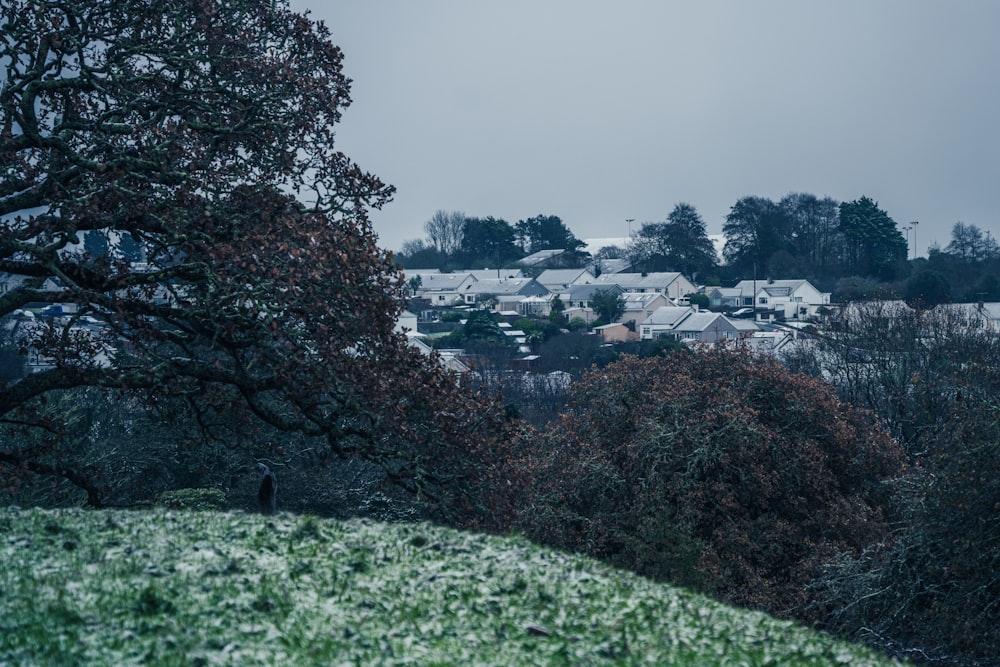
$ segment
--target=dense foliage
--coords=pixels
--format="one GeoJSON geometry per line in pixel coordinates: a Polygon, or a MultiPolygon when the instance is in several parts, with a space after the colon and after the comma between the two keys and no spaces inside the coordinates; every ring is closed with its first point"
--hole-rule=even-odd
{"type": "Polygon", "coordinates": [[[350,98],[340,50],[330,42],[328,29],[288,10],[286,3],[242,0],[221,3],[78,0],[56,3],[13,0],[0,8],[0,62],[6,70],[0,101],[0,268],[24,281],[0,296],[0,314],[21,316],[48,304],[72,305],[63,315],[21,322],[16,344],[39,360],[34,373],[0,388],[0,416],[4,430],[0,454],[4,475],[57,474],[86,488],[93,505],[102,501],[89,473],[79,468],[72,444],[80,436],[44,404],[53,392],[87,386],[129,392],[150,404],[182,396],[200,412],[240,420],[263,420],[278,429],[325,438],[334,452],[379,462],[394,481],[415,492],[427,493],[462,474],[454,468],[472,418],[488,433],[497,432],[490,409],[458,389],[453,378],[391,331],[405,290],[391,255],[377,246],[366,212],[385,203],[393,190],[359,168],[334,147],[334,128],[350,98]],[[136,264],[115,248],[122,237],[135,241],[145,262],[136,264]]]}
{"type": "Polygon", "coordinates": [[[643,271],[678,271],[695,280],[703,279],[714,270],[718,262],[715,249],[708,235],[705,223],[694,207],[686,203],[678,203],[664,222],[644,223],[633,240],[630,254],[643,271]]]}
{"type": "Polygon", "coordinates": [[[497,513],[510,512],[516,528],[545,543],[588,553],[647,575],[697,587],[735,603],[786,613],[806,603],[805,587],[825,560],[843,552],[856,553],[886,534],[886,488],[881,484],[903,470],[902,452],[867,414],[839,401],[828,386],[743,352],[709,351],[640,359],[629,357],[589,374],[572,388],[568,410],[560,420],[539,431],[526,430],[502,463],[507,471],[497,473],[497,513]],[[509,501],[500,485],[505,473],[516,499],[509,501]]]}

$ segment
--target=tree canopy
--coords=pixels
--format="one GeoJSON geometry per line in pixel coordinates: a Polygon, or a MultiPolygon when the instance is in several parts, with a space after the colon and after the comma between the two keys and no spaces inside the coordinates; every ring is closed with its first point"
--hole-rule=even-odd
{"type": "Polygon", "coordinates": [[[727,238],[723,253],[732,270],[746,278],[754,274],[766,277],[769,270],[769,260],[773,254],[787,247],[789,241],[788,226],[788,218],[779,206],[769,199],[759,197],[750,196],[742,198],[733,205],[723,225],[723,231],[727,238]]]}
{"type": "MultiPolygon", "coordinates": [[[[807,600],[804,587],[823,560],[841,551],[855,553],[886,531],[884,508],[889,491],[879,483],[901,472],[903,452],[866,413],[838,400],[831,386],[788,371],[774,361],[739,352],[714,350],[697,353],[685,352],[643,359],[628,356],[602,369],[592,371],[571,387],[568,409],[541,432],[526,431],[507,457],[506,475],[518,495],[508,508],[516,528],[537,539],[562,548],[581,550],[638,572],[711,591],[729,601],[784,613],[807,600]]],[[[498,486],[494,493],[503,505],[504,486],[498,486]]]]}
{"type": "Polygon", "coordinates": [[[518,240],[527,253],[532,253],[550,249],[563,249],[571,253],[578,253],[584,245],[557,215],[538,215],[518,222],[515,227],[518,240]]]}
{"type": "MultiPolygon", "coordinates": [[[[395,481],[417,492],[436,482],[470,400],[463,399],[450,376],[407,346],[392,330],[406,288],[390,255],[378,247],[366,213],[388,202],[393,189],[361,169],[334,146],[334,129],[350,99],[340,49],[331,43],[328,28],[290,11],[284,1],[236,0],[224,3],[73,0],[57,3],[11,0],[0,8],[0,61],[7,72],[0,93],[0,271],[25,277],[23,285],[0,295],[0,316],[38,304],[73,304],[67,317],[39,320],[18,343],[38,354],[37,372],[0,387],[0,420],[10,429],[42,428],[60,439],[59,424],[42,410],[45,394],[86,385],[140,393],[150,402],[163,395],[196,399],[201,409],[247,412],[280,428],[325,437],[338,454],[356,453],[384,464],[395,481]],[[80,247],[87,233],[135,240],[146,262],[140,267],[114,251],[95,258],[80,247]],[[98,323],[89,329],[78,326],[83,315],[98,323]]],[[[0,463],[41,473],[72,474],[65,454],[48,456],[4,441],[0,463]]]]}
{"type": "Polygon", "coordinates": [[[642,225],[634,242],[635,246],[633,253],[638,255],[643,266],[648,271],[678,271],[692,278],[702,277],[716,266],[717,260],[715,249],[708,235],[706,226],[700,215],[692,205],[683,202],[677,204],[668,216],[666,222],[646,223],[642,225]]]}
{"type": "Polygon", "coordinates": [[[869,275],[887,279],[895,278],[901,272],[900,265],[905,263],[907,251],[906,240],[892,219],[885,211],[879,208],[877,203],[866,196],[853,201],[840,204],[840,229],[845,240],[845,264],[851,272],[861,275],[869,275]]]}

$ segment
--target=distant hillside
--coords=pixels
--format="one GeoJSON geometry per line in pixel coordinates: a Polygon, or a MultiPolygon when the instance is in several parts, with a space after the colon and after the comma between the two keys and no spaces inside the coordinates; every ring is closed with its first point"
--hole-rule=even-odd
{"type": "Polygon", "coordinates": [[[735,610],[688,592],[620,572],[587,559],[539,548],[525,541],[461,533],[428,525],[343,522],[289,515],[266,518],[258,515],[172,511],[45,511],[1,508],[0,521],[0,665],[591,665],[614,664],[687,665],[897,665],[868,651],[760,614],[735,610]]]}

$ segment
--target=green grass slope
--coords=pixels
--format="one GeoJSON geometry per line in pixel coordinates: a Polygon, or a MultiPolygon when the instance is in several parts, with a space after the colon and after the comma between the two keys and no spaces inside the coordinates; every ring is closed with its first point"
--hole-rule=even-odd
{"type": "Polygon", "coordinates": [[[698,665],[894,665],[869,651],[761,614],[731,609],[697,595],[615,570],[588,559],[542,549],[523,540],[467,534],[424,524],[387,525],[369,522],[341,522],[288,515],[270,518],[246,514],[170,511],[45,511],[0,508],[0,665],[698,665]]]}

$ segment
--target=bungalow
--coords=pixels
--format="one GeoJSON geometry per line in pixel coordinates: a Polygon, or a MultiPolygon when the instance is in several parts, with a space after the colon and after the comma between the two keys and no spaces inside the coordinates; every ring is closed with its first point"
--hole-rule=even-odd
{"type": "Polygon", "coordinates": [[[580,268],[574,268],[570,269],[548,269],[543,272],[535,279],[541,284],[546,287],[549,291],[556,293],[564,293],[572,285],[584,284],[593,282],[594,276],[591,272],[586,269],[580,268]]]}
{"type": "Polygon", "coordinates": [[[693,311],[692,307],[670,306],[665,306],[656,309],[651,315],[641,322],[640,329],[640,339],[645,340],[653,340],[664,334],[672,333],[679,322],[693,311]]]}
{"type": "Polygon", "coordinates": [[[451,306],[466,303],[465,296],[467,289],[479,281],[470,273],[437,273],[407,272],[405,276],[408,282],[415,277],[419,277],[414,288],[414,296],[427,299],[431,306],[451,306]]]}
{"type": "Polygon", "coordinates": [[[651,292],[664,294],[674,302],[680,304],[686,304],[688,295],[698,292],[696,286],[678,272],[660,272],[647,274],[637,273],[626,273],[604,274],[595,278],[594,284],[615,284],[621,286],[625,291],[630,292],[650,293],[651,292]]]}
{"type": "Polygon", "coordinates": [[[734,342],[740,338],[740,330],[735,323],[720,313],[715,313],[708,311],[693,311],[676,325],[671,333],[677,340],[693,340],[709,345],[721,342],[734,342]]]}
{"type": "Polygon", "coordinates": [[[696,307],[660,307],[640,325],[640,339],[649,340],[668,335],[680,340],[696,340],[702,343],[711,344],[721,342],[742,340],[758,329],[754,323],[730,319],[721,314],[700,310],[696,307]]]}
{"type": "Polygon", "coordinates": [[[503,280],[491,279],[479,280],[466,286],[462,293],[465,304],[481,304],[490,299],[495,299],[498,304],[504,302],[503,310],[512,310],[510,304],[515,304],[525,297],[540,296],[546,296],[551,293],[533,278],[524,278],[502,279],[503,280]]]}
{"type": "Polygon", "coordinates": [[[588,326],[598,319],[597,313],[588,307],[584,308],[578,307],[568,307],[563,311],[563,316],[567,322],[569,322],[576,318],[582,319],[588,326]]]}

